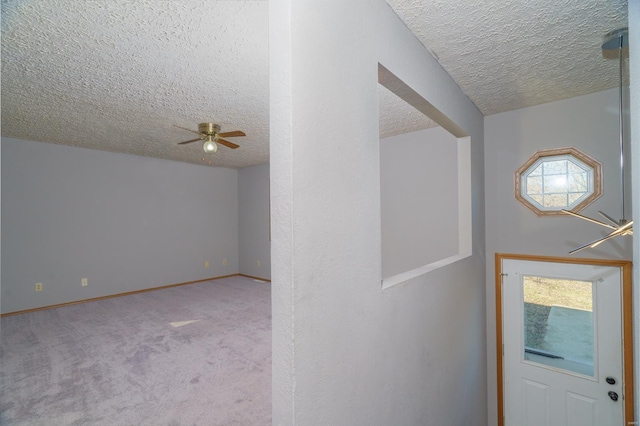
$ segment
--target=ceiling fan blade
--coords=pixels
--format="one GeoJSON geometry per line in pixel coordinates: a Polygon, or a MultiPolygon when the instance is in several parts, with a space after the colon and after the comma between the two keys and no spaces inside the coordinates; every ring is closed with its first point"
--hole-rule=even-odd
{"type": "Polygon", "coordinates": [[[592,248],[596,247],[606,240],[613,238],[619,235],[624,232],[619,232],[616,230],[604,237],[591,243],[590,247],[592,248]]]}
{"type": "Polygon", "coordinates": [[[230,132],[226,132],[217,134],[221,137],[233,137],[246,136],[246,134],[242,131],[232,131],[230,132]]]}
{"type": "Polygon", "coordinates": [[[629,222],[610,233],[609,235],[614,236],[627,233],[630,229],[632,233],[633,221],[629,222]]]}
{"type": "Polygon", "coordinates": [[[631,221],[626,224],[613,231],[604,237],[586,244],[580,247],[569,252],[570,255],[584,249],[589,248],[595,248],[603,242],[615,237],[619,235],[627,235],[630,231],[632,236],[632,232],[633,221],[631,221]]]}
{"type": "Polygon", "coordinates": [[[618,227],[620,226],[619,222],[618,222],[614,219],[603,212],[602,211],[598,211],[599,214],[606,219],[613,225],[616,227],[618,227]]]}
{"type": "Polygon", "coordinates": [[[194,130],[179,126],[175,125],[172,126],[185,130],[198,134],[202,134],[199,132],[194,130]]]}
{"type": "Polygon", "coordinates": [[[232,143],[223,139],[218,138],[217,140],[216,138],[216,142],[225,146],[232,149],[235,149],[239,147],[239,145],[232,143]]]}
{"type": "Polygon", "coordinates": [[[186,144],[202,140],[202,138],[198,138],[190,140],[186,141],[180,142],[177,144],[186,144]]]}
{"type": "Polygon", "coordinates": [[[569,252],[569,254],[573,254],[587,248],[592,248],[609,239],[615,237],[615,235],[608,235],[599,239],[586,244],[575,249],[569,252]]]}
{"type": "Polygon", "coordinates": [[[561,211],[565,213],[582,219],[590,222],[595,223],[613,230],[618,229],[615,227],[610,225],[591,218],[575,213],[571,211],[562,209],[561,211]]]}

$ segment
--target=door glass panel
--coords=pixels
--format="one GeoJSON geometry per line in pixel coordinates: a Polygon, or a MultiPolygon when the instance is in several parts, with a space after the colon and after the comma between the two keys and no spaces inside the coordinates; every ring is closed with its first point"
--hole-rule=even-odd
{"type": "Polygon", "coordinates": [[[593,282],[531,276],[523,276],[524,312],[524,360],[529,362],[594,377],[594,330],[593,307],[593,282]]]}

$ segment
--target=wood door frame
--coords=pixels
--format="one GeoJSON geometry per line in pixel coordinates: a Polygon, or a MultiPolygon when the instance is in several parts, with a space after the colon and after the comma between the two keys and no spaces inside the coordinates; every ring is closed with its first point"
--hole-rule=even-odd
{"type": "Polygon", "coordinates": [[[624,379],[623,394],[625,424],[634,420],[634,410],[633,341],[633,317],[632,308],[633,304],[632,285],[632,262],[625,260],[591,259],[583,258],[557,257],[530,255],[495,253],[495,292],[496,314],[496,344],[497,366],[497,382],[498,426],[504,426],[504,414],[503,351],[502,300],[502,259],[559,263],[582,264],[598,266],[608,266],[621,268],[622,284],[622,297],[623,375],[624,379]]]}

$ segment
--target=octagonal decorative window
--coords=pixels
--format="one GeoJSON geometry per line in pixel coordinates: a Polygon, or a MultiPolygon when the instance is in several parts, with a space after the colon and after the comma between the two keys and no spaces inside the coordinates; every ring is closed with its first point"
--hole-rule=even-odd
{"type": "Polygon", "coordinates": [[[538,151],[516,171],[515,182],[515,195],[518,200],[531,210],[538,215],[553,215],[562,214],[562,209],[578,212],[602,195],[601,163],[575,148],[570,147],[550,150],[538,151]]]}

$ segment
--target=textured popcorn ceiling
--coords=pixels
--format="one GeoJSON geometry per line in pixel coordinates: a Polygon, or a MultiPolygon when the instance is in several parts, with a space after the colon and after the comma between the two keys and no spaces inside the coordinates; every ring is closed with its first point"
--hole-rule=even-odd
{"type": "Polygon", "coordinates": [[[228,139],[240,145],[236,151],[220,146],[217,154],[205,156],[205,164],[233,167],[243,167],[268,161],[269,145],[268,29],[267,2],[138,0],[134,1],[2,0],[2,136],[78,146],[203,164],[202,144],[197,142],[179,147],[176,142],[192,139],[198,135],[173,127],[173,124],[197,130],[197,123],[212,121],[221,125],[222,131],[243,130],[248,136],[228,139]]]}
{"type": "MultiPolygon", "coordinates": [[[[195,163],[240,168],[269,161],[268,22],[267,1],[145,0],[74,1],[64,0],[2,0],[2,136],[77,146],[195,163]],[[180,147],[175,143],[196,137],[172,124],[195,129],[204,120],[221,124],[222,131],[243,130],[248,136],[230,139],[241,146],[234,151],[221,146],[216,154],[204,156],[200,142],[180,147]]],[[[514,2],[478,0],[392,0],[388,2],[485,115],[598,91],[617,86],[617,60],[603,60],[600,47],[604,33],[626,24],[626,2],[603,0],[524,1],[514,2]]],[[[379,91],[381,136],[388,136],[435,125],[382,87],[379,91]]]]}
{"type": "Polygon", "coordinates": [[[438,124],[431,120],[422,113],[407,103],[385,87],[380,84],[378,85],[379,107],[379,132],[380,138],[384,138],[392,136],[416,131],[438,126],[438,124]]]}
{"type": "Polygon", "coordinates": [[[437,59],[484,115],[492,114],[591,93],[618,86],[618,60],[604,59],[601,48],[604,35],[610,31],[627,25],[627,0],[528,0],[512,1],[490,0],[386,0],[408,27],[437,59]]]}

